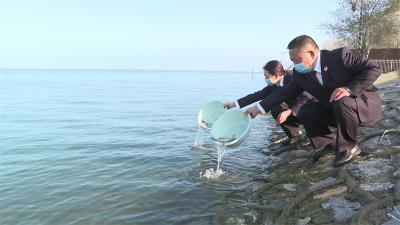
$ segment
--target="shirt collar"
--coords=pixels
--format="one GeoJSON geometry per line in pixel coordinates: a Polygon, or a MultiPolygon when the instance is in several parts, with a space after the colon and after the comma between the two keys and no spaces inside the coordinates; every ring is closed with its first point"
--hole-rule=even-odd
{"type": "Polygon", "coordinates": [[[319,73],[321,73],[322,69],[321,71],[321,57],[320,59],[321,53],[319,52],[316,64],[314,70],[315,71],[319,73]]]}
{"type": "Polygon", "coordinates": [[[282,76],[282,77],[279,83],[279,86],[283,87],[284,85],[284,80],[285,76],[282,76]]]}

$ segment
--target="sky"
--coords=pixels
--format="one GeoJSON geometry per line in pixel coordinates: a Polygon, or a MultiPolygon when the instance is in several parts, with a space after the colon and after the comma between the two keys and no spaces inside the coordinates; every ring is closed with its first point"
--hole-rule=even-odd
{"type": "Polygon", "coordinates": [[[288,43],[295,37],[302,34],[311,35],[322,48],[326,41],[334,39],[321,28],[333,19],[330,13],[337,7],[337,0],[173,0],[0,0],[0,68],[27,69],[128,69],[248,71],[261,69],[266,62],[273,59],[282,60],[285,66],[290,64],[286,48],[288,43]]]}

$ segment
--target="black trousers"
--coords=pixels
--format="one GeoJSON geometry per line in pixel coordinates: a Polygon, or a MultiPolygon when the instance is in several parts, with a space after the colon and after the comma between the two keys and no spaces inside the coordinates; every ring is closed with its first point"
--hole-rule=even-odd
{"type": "MultiPolygon", "coordinates": [[[[290,115],[285,122],[280,125],[283,130],[289,138],[291,138],[300,134],[300,130],[299,126],[300,122],[298,118],[296,116],[290,115]]],[[[282,112],[288,109],[290,109],[286,106],[280,106],[280,105],[271,109],[271,114],[275,120],[276,118],[277,120],[278,115],[282,112]]]]}
{"type": "Polygon", "coordinates": [[[304,126],[308,136],[314,148],[321,148],[331,144],[338,152],[340,152],[348,150],[354,147],[357,143],[357,130],[360,124],[356,102],[354,98],[350,97],[344,97],[339,100],[331,103],[329,107],[317,102],[313,103],[308,103],[302,106],[297,115],[297,116],[304,126]],[[332,133],[329,127],[337,127],[336,135],[332,133]]]}

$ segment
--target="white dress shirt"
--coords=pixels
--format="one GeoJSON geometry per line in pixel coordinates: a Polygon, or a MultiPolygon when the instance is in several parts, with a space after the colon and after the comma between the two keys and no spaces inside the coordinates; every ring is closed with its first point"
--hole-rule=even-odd
{"type": "Polygon", "coordinates": [[[320,84],[323,85],[322,73],[321,66],[320,57],[320,53],[319,53],[317,61],[315,66],[314,71],[316,71],[316,76],[320,84]]]}

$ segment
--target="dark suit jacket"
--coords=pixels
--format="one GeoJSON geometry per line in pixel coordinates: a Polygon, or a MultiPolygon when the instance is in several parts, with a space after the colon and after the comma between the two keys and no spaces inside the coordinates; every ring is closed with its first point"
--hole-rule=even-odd
{"type": "MultiPolygon", "coordinates": [[[[239,99],[238,101],[240,108],[244,107],[253,103],[257,101],[259,101],[265,98],[275,91],[282,88],[281,86],[277,85],[268,85],[263,89],[252,94],[250,94],[244,97],[239,99]]],[[[284,100],[296,115],[298,111],[301,107],[303,105],[309,101],[313,100],[315,98],[313,96],[306,92],[304,92],[296,97],[284,100]]],[[[286,75],[288,76],[283,76],[283,85],[286,86],[293,79],[293,75],[286,75]]],[[[266,111],[267,112],[270,110],[266,111]]]]}
{"type": "Polygon", "coordinates": [[[362,58],[347,48],[341,48],[330,51],[322,50],[320,55],[323,86],[310,74],[302,74],[298,73],[294,70],[292,83],[291,82],[283,88],[276,91],[265,98],[260,104],[266,111],[281,103],[287,99],[293,98],[303,91],[306,91],[318,99],[323,107],[331,107],[331,103],[329,103],[330,97],[333,91],[339,87],[348,87],[351,92],[351,97],[355,98],[357,105],[359,118],[361,123],[369,124],[374,122],[382,116],[382,101],[377,89],[373,84],[375,80],[379,77],[382,72],[378,65],[371,61],[362,58]]]}

